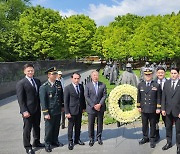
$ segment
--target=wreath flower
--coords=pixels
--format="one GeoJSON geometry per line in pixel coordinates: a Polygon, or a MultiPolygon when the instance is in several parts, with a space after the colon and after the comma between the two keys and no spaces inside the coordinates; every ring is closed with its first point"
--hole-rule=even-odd
{"type": "Polygon", "coordinates": [[[140,116],[139,112],[137,108],[137,88],[128,84],[124,84],[116,87],[111,91],[108,100],[109,104],[108,108],[109,108],[110,115],[118,121],[120,122],[127,123],[132,122],[139,118],[140,116]],[[131,110],[127,111],[123,111],[119,106],[118,102],[119,100],[123,95],[128,95],[132,97],[134,101],[133,100],[135,107],[131,110]]]}

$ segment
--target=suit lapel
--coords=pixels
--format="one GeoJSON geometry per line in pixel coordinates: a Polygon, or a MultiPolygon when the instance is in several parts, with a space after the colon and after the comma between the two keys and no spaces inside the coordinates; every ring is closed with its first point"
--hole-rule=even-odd
{"type": "Polygon", "coordinates": [[[31,90],[32,88],[33,90],[36,94],[36,91],[35,87],[33,87],[29,80],[25,77],[25,82],[27,83],[30,88],[31,86],[31,90]]]}
{"type": "Polygon", "coordinates": [[[97,96],[99,96],[100,88],[101,84],[102,83],[98,81],[98,87],[97,96]]]}
{"type": "MultiPolygon", "coordinates": [[[[180,80],[179,80],[175,88],[172,92],[172,98],[178,90],[180,86],[180,80]]],[[[171,86],[171,81],[170,84],[171,86]]]]}
{"type": "Polygon", "coordinates": [[[73,90],[75,94],[79,97],[79,95],[78,95],[76,90],[73,84],[71,82],[71,86],[70,84],[72,90],[73,90]]]}

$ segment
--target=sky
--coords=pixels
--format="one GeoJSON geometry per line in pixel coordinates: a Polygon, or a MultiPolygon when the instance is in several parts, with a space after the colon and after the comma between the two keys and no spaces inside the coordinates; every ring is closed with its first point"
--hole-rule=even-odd
{"type": "Polygon", "coordinates": [[[96,22],[97,26],[101,26],[102,25],[106,26],[111,22],[115,20],[113,19],[119,15],[124,15],[128,13],[134,14],[142,16],[149,15],[159,15],[170,14],[173,12],[178,13],[180,10],[180,0],[31,0],[31,2],[33,6],[40,5],[46,8],[50,8],[54,10],[59,11],[61,16],[69,16],[79,14],[83,14],[88,16],[96,22]]]}

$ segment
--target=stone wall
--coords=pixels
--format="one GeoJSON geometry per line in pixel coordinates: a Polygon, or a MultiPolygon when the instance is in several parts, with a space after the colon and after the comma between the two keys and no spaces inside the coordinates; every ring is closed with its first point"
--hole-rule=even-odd
{"type": "MultiPolygon", "coordinates": [[[[24,77],[23,70],[23,65],[27,63],[31,63],[28,61],[29,62],[23,61],[25,62],[6,62],[0,63],[0,99],[2,99],[10,96],[15,94],[15,88],[17,81],[24,77]]],[[[47,79],[46,75],[44,73],[45,70],[49,68],[54,66],[58,69],[62,71],[64,71],[74,69],[82,69],[82,70],[88,67],[88,65],[83,63],[76,62],[75,60],[63,60],[59,61],[34,61],[30,62],[33,63],[35,68],[35,76],[39,78],[44,82],[43,80],[47,79]]]]}

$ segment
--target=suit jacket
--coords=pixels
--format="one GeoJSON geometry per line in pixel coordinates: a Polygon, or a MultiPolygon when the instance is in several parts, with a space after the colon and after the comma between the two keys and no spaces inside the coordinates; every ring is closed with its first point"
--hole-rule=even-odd
{"type": "Polygon", "coordinates": [[[161,107],[161,91],[160,86],[157,82],[153,81],[152,81],[150,86],[147,87],[145,81],[141,81],[143,82],[139,83],[138,88],[137,103],[137,107],[141,109],[143,113],[155,113],[156,111],[156,109],[160,109],[161,107]]]}
{"type": "Polygon", "coordinates": [[[32,86],[32,85],[26,77],[25,77],[16,84],[16,92],[18,101],[20,108],[20,112],[21,114],[26,111],[27,111],[31,114],[33,114],[37,112],[38,110],[40,113],[40,106],[39,93],[39,88],[41,84],[40,80],[35,78],[34,79],[35,82],[37,86],[37,89],[38,91],[36,91],[35,87],[32,86]]]}
{"type": "MultiPolygon", "coordinates": [[[[160,99],[162,103],[162,90],[163,92],[161,85],[160,88],[160,99]]],[[[154,81],[159,84],[158,82],[158,78],[157,77],[154,81]]],[[[165,80],[164,85],[167,80],[166,77],[165,80]]]]}
{"type": "Polygon", "coordinates": [[[77,93],[72,83],[70,84],[69,85],[65,87],[64,94],[64,102],[65,114],[71,113],[69,114],[74,115],[80,114],[78,113],[81,112],[82,114],[82,110],[86,109],[86,104],[84,94],[84,89],[83,85],[79,84],[79,89],[80,91],[79,96],[77,93]]]}
{"type": "Polygon", "coordinates": [[[96,96],[96,92],[94,87],[93,82],[91,82],[87,83],[85,90],[85,100],[86,98],[87,105],[86,109],[89,114],[95,114],[97,111],[94,109],[94,105],[99,104],[101,104],[102,105],[100,109],[100,112],[104,112],[106,108],[106,106],[105,101],[107,96],[106,85],[103,83],[98,81],[98,93],[96,96]]]}
{"type": "Polygon", "coordinates": [[[169,79],[171,80],[166,81],[166,83],[165,83],[162,95],[162,110],[165,110],[168,115],[169,113],[170,115],[171,111],[174,117],[178,117],[178,116],[180,113],[180,79],[178,82],[174,91],[171,88],[171,81],[173,80],[169,79]]]}

